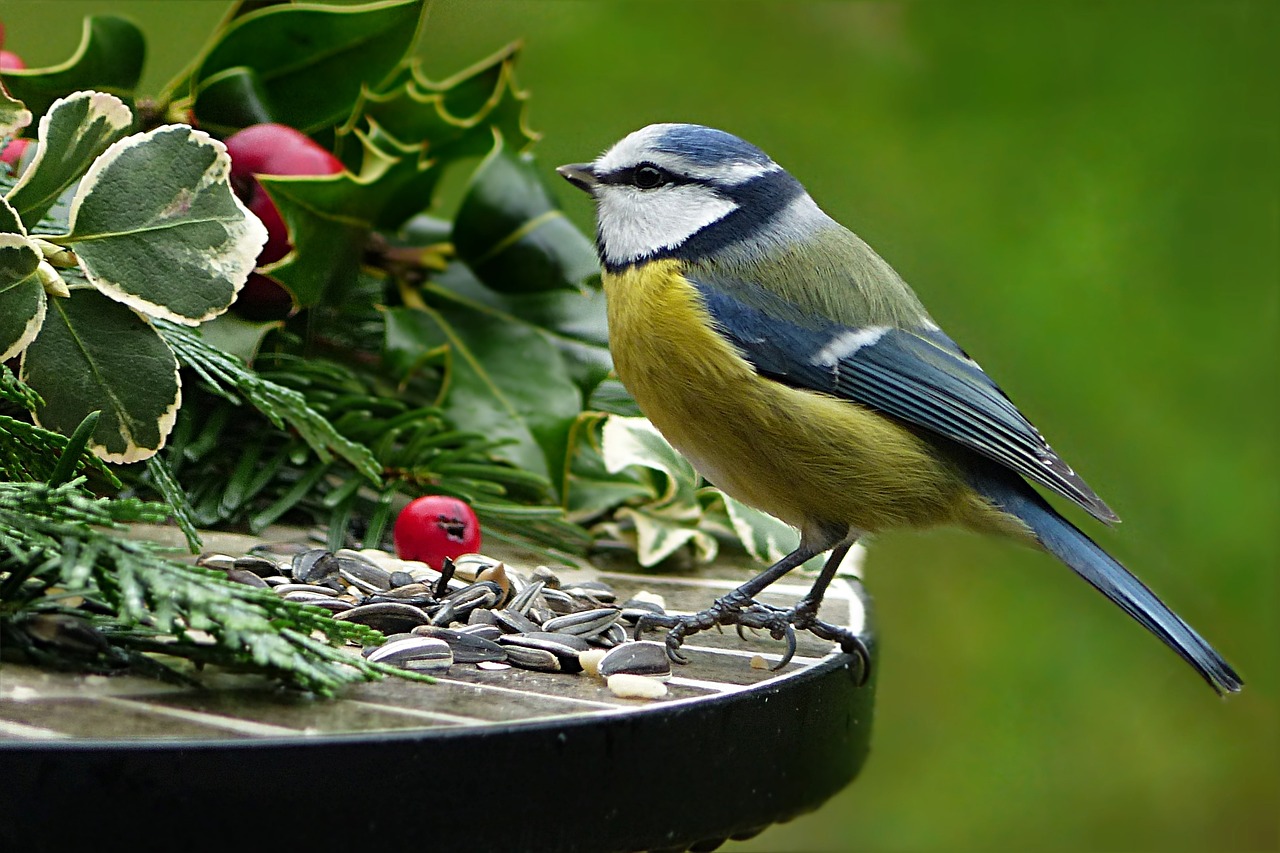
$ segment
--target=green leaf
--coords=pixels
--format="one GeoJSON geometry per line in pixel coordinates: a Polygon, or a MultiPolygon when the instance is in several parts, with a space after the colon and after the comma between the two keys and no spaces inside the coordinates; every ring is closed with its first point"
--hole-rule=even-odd
{"type": "Polygon", "coordinates": [[[334,294],[354,285],[363,255],[365,243],[380,201],[370,193],[367,185],[348,173],[328,176],[286,177],[260,175],[259,181],[271,197],[287,226],[293,249],[284,258],[262,270],[288,288],[298,306],[312,307],[328,294],[334,294]]]}
{"type": "Polygon", "coordinates": [[[253,68],[235,67],[217,73],[206,81],[201,93],[199,107],[200,121],[202,128],[227,136],[239,129],[257,124],[278,121],[267,105],[269,97],[257,72],[253,68]]]}
{"type": "Polygon", "coordinates": [[[185,125],[169,125],[116,142],[90,167],[72,201],[68,236],[57,241],[73,247],[89,280],[103,293],[148,315],[192,326],[226,311],[247,278],[267,237],[266,228],[238,201],[229,184],[230,160],[222,143],[185,125]]]}
{"type": "Polygon", "coordinates": [[[650,478],[639,476],[631,467],[615,472],[609,472],[605,465],[601,448],[601,429],[607,417],[599,413],[587,411],[580,414],[571,437],[571,460],[563,501],[568,517],[579,523],[588,523],[623,504],[652,502],[658,495],[650,478]]]}
{"type": "Polygon", "coordinates": [[[590,240],[562,213],[530,156],[510,154],[499,135],[495,134],[494,148],[473,176],[454,223],[453,240],[459,256],[488,287],[503,292],[536,292],[554,289],[581,287],[598,273],[598,258],[590,240]]]}
{"type": "MultiPolygon", "coordinates": [[[[92,90],[111,93],[127,98],[134,92],[140,78],[145,56],[145,39],[138,27],[127,19],[112,15],[99,15],[85,17],[81,43],[71,58],[56,66],[4,71],[4,85],[13,96],[23,101],[36,117],[43,115],[55,100],[80,90],[92,90]]],[[[47,25],[51,25],[59,16],[55,13],[49,13],[47,25]]]]}
{"type": "Polygon", "coordinates": [[[514,75],[514,63],[520,44],[509,45],[489,58],[441,82],[430,81],[422,75],[419,62],[415,59],[402,77],[380,91],[365,91],[348,124],[350,128],[361,118],[406,144],[427,144],[435,159],[483,156],[493,147],[491,125],[518,150],[522,150],[537,138],[525,123],[528,94],[518,88],[514,75]]]}
{"type": "Polygon", "coordinates": [[[76,468],[100,417],[100,412],[92,411],[84,418],[69,438],[57,464],[47,480],[49,486],[56,487],[73,479],[76,468]]]}
{"type": "Polygon", "coordinates": [[[455,427],[509,443],[495,448],[495,455],[525,470],[553,481],[558,491],[563,474],[569,429],[581,409],[582,395],[572,381],[558,351],[539,334],[525,325],[496,325],[486,313],[437,292],[437,304],[425,310],[394,308],[387,310],[386,341],[388,357],[412,363],[419,353],[446,346],[448,365],[445,390],[438,404],[455,427]]]}
{"type": "Polygon", "coordinates": [[[526,324],[542,333],[561,353],[573,379],[587,398],[612,371],[612,360],[608,345],[607,319],[603,289],[597,287],[569,290],[555,290],[530,293],[501,293],[484,287],[465,264],[454,263],[432,281],[436,287],[449,290],[460,298],[488,310],[497,324],[515,323],[526,324]]]}
{"type": "Polygon", "coordinates": [[[691,525],[688,519],[673,517],[639,508],[622,508],[615,514],[619,521],[628,521],[634,525],[638,563],[647,568],[653,567],[687,545],[693,545],[696,561],[700,563],[710,562],[718,554],[718,543],[710,534],[691,525]]]}
{"type": "MultiPolygon", "coordinates": [[[[9,359],[27,347],[35,338],[45,318],[46,300],[44,289],[36,273],[42,258],[40,250],[32,240],[20,233],[0,233],[0,362],[9,359]]],[[[4,209],[0,207],[0,220],[4,219],[4,209]]]]}
{"type": "Polygon", "coordinates": [[[121,100],[111,94],[85,91],[72,94],[53,103],[40,121],[38,131],[39,144],[34,158],[6,199],[21,216],[28,227],[34,226],[54,204],[63,191],[73,184],[108,147],[122,137],[132,123],[132,113],[121,100]]]}
{"type": "Polygon", "coordinates": [[[442,173],[437,160],[428,156],[428,143],[403,143],[383,131],[376,123],[370,122],[369,132],[356,130],[355,135],[362,147],[362,166],[359,181],[368,200],[364,203],[372,225],[385,232],[396,232],[411,218],[430,206],[442,173]]]}
{"type": "Polygon", "coordinates": [[[0,84],[0,139],[16,135],[33,121],[33,115],[30,110],[26,108],[23,102],[10,96],[4,87],[0,84]]]}
{"type": "Polygon", "coordinates": [[[163,497],[170,507],[174,521],[182,531],[192,553],[197,552],[201,545],[201,538],[194,521],[192,508],[188,496],[177,481],[161,454],[156,454],[146,460],[147,474],[152,484],[163,497]]]}
{"type": "Polygon", "coordinates": [[[78,288],[66,299],[53,299],[42,331],[22,356],[21,378],[46,401],[35,413],[37,424],[69,435],[90,411],[102,411],[90,445],[106,461],[126,463],[144,460],[162,447],[173,425],[181,398],[178,365],[173,353],[149,322],[127,307],[89,288],[78,288]]]}
{"type": "Polygon", "coordinates": [[[0,197],[0,233],[14,233],[26,236],[27,232],[18,215],[3,197],[0,197]]]}
{"type": "Polygon", "coordinates": [[[310,133],[346,118],[363,85],[374,89],[392,73],[414,42],[425,3],[421,0],[399,0],[356,6],[325,6],[301,3],[269,7],[237,17],[205,57],[192,78],[196,114],[202,122],[234,126],[241,118],[218,109],[228,103],[218,88],[218,74],[233,68],[253,69],[261,82],[262,105],[280,122],[310,133]]]}
{"type": "Polygon", "coordinates": [[[236,357],[245,363],[252,363],[266,335],[274,329],[280,328],[284,323],[277,321],[253,321],[244,319],[229,312],[201,324],[199,328],[200,337],[210,346],[236,357]]]}
{"type": "Polygon", "coordinates": [[[647,418],[610,416],[605,423],[602,436],[602,453],[606,468],[610,473],[617,473],[633,465],[662,472],[665,476],[665,485],[657,500],[657,505],[697,508],[696,494],[700,478],[693,466],[670,445],[647,418]]]}
{"type": "Polygon", "coordinates": [[[800,537],[797,530],[770,515],[743,503],[723,493],[719,493],[723,498],[730,521],[737,537],[751,556],[761,562],[773,564],[799,546],[800,537]]]}

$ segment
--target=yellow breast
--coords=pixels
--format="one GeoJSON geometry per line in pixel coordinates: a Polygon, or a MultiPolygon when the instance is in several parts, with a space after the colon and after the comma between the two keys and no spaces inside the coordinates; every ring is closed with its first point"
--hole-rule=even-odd
{"type": "Polygon", "coordinates": [[[654,425],[710,482],[734,497],[802,529],[840,525],[871,533],[893,527],[956,522],[985,527],[978,519],[991,509],[977,503],[953,464],[927,442],[901,424],[861,406],[820,393],[794,388],[760,376],[716,330],[697,292],[680,273],[679,262],[667,260],[604,276],[611,348],[618,376],[654,425]]]}

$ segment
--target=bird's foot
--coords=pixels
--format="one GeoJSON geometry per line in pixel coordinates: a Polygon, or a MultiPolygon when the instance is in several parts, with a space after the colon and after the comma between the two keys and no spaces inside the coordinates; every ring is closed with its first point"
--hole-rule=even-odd
{"type": "Polygon", "coordinates": [[[837,643],[845,653],[855,656],[859,661],[859,685],[865,683],[870,673],[871,659],[869,650],[860,636],[848,629],[817,619],[817,604],[805,598],[791,608],[778,608],[752,600],[743,600],[731,594],[714,602],[708,609],[689,615],[650,614],[643,617],[636,624],[634,635],[638,640],[644,630],[652,628],[667,628],[666,651],[672,661],[683,664],[689,661],[679,650],[686,637],[712,627],[735,624],[741,637],[743,627],[765,630],[775,639],[787,641],[787,650],[772,670],[780,670],[790,663],[797,650],[796,631],[805,629],[822,639],[837,643]]]}
{"type": "Polygon", "coordinates": [[[817,604],[806,597],[791,608],[778,608],[755,601],[738,615],[737,625],[740,636],[743,627],[765,630],[775,639],[786,639],[787,649],[778,663],[771,669],[780,670],[793,659],[797,647],[796,632],[805,629],[819,638],[838,644],[845,653],[855,656],[859,662],[858,684],[865,683],[870,673],[871,658],[869,650],[860,636],[846,628],[817,619],[817,604]]]}
{"type": "Polygon", "coordinates": [[[735,591],[714,601],[709,608],[690,615],[647,614],[638,619],[632,636],[638,640],[645,630],[656,628],[668,628],[665,642],[667,655],[674,663],[687,664],[689,660],[679,651],[685,637],[707,629],[737,623],[742,614],[744,606],[755,602],[735,591]]]}

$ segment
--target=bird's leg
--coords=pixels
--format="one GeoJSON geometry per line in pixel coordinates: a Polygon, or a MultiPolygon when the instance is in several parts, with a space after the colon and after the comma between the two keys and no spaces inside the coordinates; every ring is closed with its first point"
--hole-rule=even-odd
{"type": "Polygon", "coordinates": [[[773,670],[781,669],[789,663],[796,650],[795,630],[807,630],[823,639],[838,643],[846,653],[857,656],[862,663],[860,681],[864,683],[870,672],[870,654],[863,640],[849,629],[818,620],[817,614],[826,591],[853,543],[847,542],[834,547],[812,588],[792,609],[781,609],[755,602],[738,614],[737,626],[766,629],[774,639],[787,639],[787,650],[773,670]]]}
{"type": "Polygon", "coordinates": [[[811,558],[818,552],[802,543],[798,548],[744,584],[727,594],[715,600],[708,609],[689,615],[646,614],[637,621],[634,632],[634,637],[639,638],[644,630],[651,628],[667,628],[666,647],[668,656],[676,663],[687,663],[687,659],[679,653],[679,648],[686,636],[714,626],[737,623],[746,605],[754,605],[753,598],[788,572],[811,558]]]}

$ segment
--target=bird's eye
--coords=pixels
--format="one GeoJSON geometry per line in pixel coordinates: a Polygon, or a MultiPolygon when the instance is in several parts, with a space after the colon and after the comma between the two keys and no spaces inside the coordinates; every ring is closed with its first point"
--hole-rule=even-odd
{"type": "Polygon", "coordinates": [[[633,180],[635,187],[642,189],[650,189],[655,188],[666,182],[666,174],[660,169],[651,165],[643,165],[636,168],[633,180]]]}

